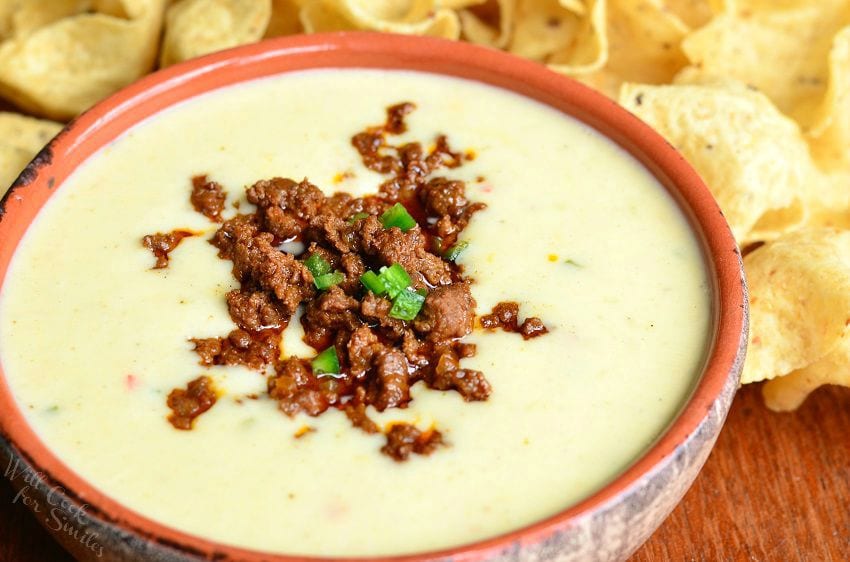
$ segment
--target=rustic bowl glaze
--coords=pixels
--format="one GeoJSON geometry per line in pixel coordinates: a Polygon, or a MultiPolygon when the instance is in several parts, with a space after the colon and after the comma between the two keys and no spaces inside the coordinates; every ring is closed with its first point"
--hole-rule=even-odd
{"type": "MultiPolygon", "coordinates": [[[[622,560],[640,546],[667,516],[694,480],[714,444],[737,388],[747,340],[747,300],[740,253],[717,204],[696,173],[676,151],[646,125],[607,98],[540,65],[507,54],[462,43],[381,34],[343,33],[283,38],[230,50],[180,64],[149,76],[106,99],[74,121],[38,155],[18,179],[0,206],[0,279],[4,278],[17,244],[51,193],[87,158],[136,123],[172,105],[205,92],[252,79],[306,69],[330,67],[358,67],[417,70],[466,78],[507,89],[543,102],[596,128],[640,160],[676,198],[703,244],[706,261],[714,286],[714,334],[702,375],[678,417],[648,451],[608,485],[581,502],[548,519],[489,540],[437,552],[383,559],[399,561],[449,560],[516,560],[533,561],[622,560]]],[[[65,510],[78,510],[74,519],[77,535],[55,531],[56,538],[80,560],[143,561],[291,561],[297,558],[266,554],[222,545],[163,526],[120,505],[74,473],[44,445],[26,423],[0,369],[0,462],[33,475],[26,484],[13,477],[16,486],[29,485],[28,493],[50,506],[66,501],[65,510]],[[79,538],[86,533],[93,535],[86,542],[79,538]],[[92,544],[102,546],[102,558],[92,544]]]]}

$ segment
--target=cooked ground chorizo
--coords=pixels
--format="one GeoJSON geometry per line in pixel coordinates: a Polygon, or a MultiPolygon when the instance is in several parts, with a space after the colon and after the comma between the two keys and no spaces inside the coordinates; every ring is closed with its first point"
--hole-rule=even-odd
{"type": "Polygon", "coordinates": [[[358,428],[367,433],[378,433],[380,430],[376,423],[369,418],[366,412],[366,405],[363,403],[358,403],[356,404],[346,404],[343,409],[344,412],[354,427],[358,428]]]}
{"type": "Polygon", "coordinates": [[[250,214],[246,215],[238,215],[224,222],[222,226],[217,230],[209,242],[218,249],[220,258],[231,260],[234,253],[236,243],[241,240],[244,241],[248,240],[259,233],[259,229],[258,220],[255,214],[250,214]]]}
{"type": "Polygon", "coordinates": [[[376,423],[368,417],[366,410],[367,406],[366,397],[366,389],[362,386],[358,386],[354,389],[352,398],[343,406],[343,411],[351,422],[353,426],[367,433],[377,433],[381,430],[376,423]]]}
{"type": "Polygon", "coordinates": [[[424,455],[430,454],[438,447],[444,444],[441,433],[434,428],[423,432],[414,426],[406,423],[393,424],[387,434],[387,444],[382,448],[382,452],[397,461],[404,461],[413,453],[424,455]]]}
{"type": "Polygon", "coordinates": [[[482,373],[478,371],[460,368],[458,355],[451,351],[445,351],[437,356],[436,364],[432,368],[431,376],[427,381],[429,387],[439,390],[454,390],[461,394],[466,401],[485,401],[491,391],[490,385],[482,373]]]}
{"type": "Polygon", "coordinates": [[[364,325],[353,331],[347,344],[347,350],[349,365],[349,372],[354,379],[362,379],[372,367],[372,359],[376,354],[380,353],[384,346],[380,344],[378,338],[368,327],[364,325]]]}
{"type": "Polygon", "coordinates": [[[416,105],[410,102],[403,102],[387,108],[387,119],[381,130],[387,133],[397,135],[407,131],[407,126],[405,122],[404,117],[416,109],[416,105]]]}
{"type": "Polygon", "coordinates": [[[401,160],[393,149],[391,154],[386,154],[388,146],[385,141],[387,134],[401,134],[407,129],[404,117],[415,109],[415,105],[409,102],[404,102],[387,108],[387,115],[385,123],[380,126],[371,128],[355,135],[351,140],[352,144],[361,156],[364,164],[369,168],[379,173],[386,174],[399,171],[401,167],[401,160]]]}
{"type": "Polygon", "coordinates": [[[427,182],[418,192],[418,197],[428,215],[437,217],[448,215],[453,218],[461,216],[464,210],[469,203],[465,196],[465,186],[463,182],[442,177],[436,177],[427,182]]]}
{"type": "Polygon", "coordinates": [[[285,313],[281,306],[273,299],[269,293],[261,291],[249,291],[235,290],[229,292],[226,297],[230,316],[239,327],[245,330],[254,332],[265,329],[276,329],[283,328],[287,325],[289,317],[285,313]]]}
{"type": "Polygon", "coordinates": [[[414,328],[430,341],[442,341],[462,338],[472,331],[474,320],[475,301],[471,294],[468,284],[463,282],[437,287],[428,294],[418,318],[414,322],[414,328]]]}
{"type": "Polygon", "coordinates": [[[548,329],[538,317],[528,317],[520,325],[519,320],[519,303],[508,301],[497,303],[490,314],[482,316],[480,320],[482,327],[486,329],[496,329],[500,328],[505,331],[520,333],[525,340],[543,335],[548,333],[548,329]]]}
{"type": "Polygon", "coordinates": [[[292,357],[283,362],[276,375],[269,379],[268,386],[270,397],[278,401],[280,410],[291,417],[302,411],[311,416],[316,416],[327,410],[330,406],[331,402],[326,394],[322,392],[319,383],[306,362],[302,359],[292,357]]]}
{"type": "Polygon", "coordinates": [[[404,336],[406,325],[404,321],[390,316],[390,312],[393,304],[385,298],[379,297],[369,291],[362,299],[360,303],[360,313],[361,317],[378,331],[386,340],[395,341],[404,336]]]}
{"type": "Polygon", "coordinates": [[[222,186],[216,182],[208,180],[207,176],[201,175],[192,178],[192,189],[190,201],[196,211],[202,214],[212,221],[217,222],[221,222],[221,214],[224,208],[226,198],[226,194],[222,186]]]}
{"type": "Polygon", "coordinates": [[[452,282],[452,277],[450,264],[428,250],[426,237],[418,225],[405,232],[396,227],[380,230],[364,241],[364,251],[368,254],[377,258],[382,265],[388,266],[394,263],[400,263],[409,274],[417,274],[413,284],[417,288],[428,286],[445,285],[452,282]]]}
{"type": "Polygon", "coordinates": [[[408,372],[409,366],[404,354],[398,349],[391,348],[383,351],[376,356],[373,361],[375,371],[375,375],[372,380],[373,385],[371,391],[373,397],[369,400],[379,412],[388,408],[399,407],[406,405],[410,398],[409,393],[408,372]]]}
{"type": "Polygon", "coordinates": [[[199,364],[207,367],[215,365],[242,365],[252,369],[259,370],[266,366],[275,364],[279,358],[280,334],[277,330],[268,330],[252,333],[240,328],[232,331],[224,338],[207,338],[190,340],[194,345],[194,350],[200,358],[199,364]]]}
{"type": "Polygon", "coordinates": [[[452,150],[449,145],[446,135],[439,135],[435,140],[435,146],[430,152],[426,160],[431,169],[435,169],[439,167],[456,168],[462,165],[463,160],[461,154],[452,150]]]}
{"type": "Polygon", "coordinates": [[[364,261],[358,254],[352,253],[346,253],[339,259],[340,268],[345,275],[345,280],[340,283],[340,287],[344,290],[350,293],[357,292],[361,286],[360,279],[366,271],[366,267],[364,261]]]}
{"type": "Polygon", "coordinates": [[[319,297],[308,302],[302,317],[302,324],[305,330],[305,341],[314,348],[321,349],[325,348],[334,340],[337,333],[343,331],[350,333],[362,323],[355,313],[360,304],[356,299],[345,294],[339,286],[333,286],[319,297]]]}
{"type": "MultiPolygon", "coordinates": [[[[483,204],[467,200],[465,182],[436,173],[459,167],[465,159],[440,135],[427,151],[420,142],[393,143],[391,137],[407,130],[404,118],[415,108],[410,102],[388,107],[386,122],[356,134],[350,141],[367,167],[386,176],[375,194],[361,197],[338,193],[328,196],[307,180],[297,181],[281,177],[257,181],[247,189],[247,199],[256,206],[256,212],[237,215],[223,222],[209,241],[218,249],[220,258],[232,261],[232,274],[241,287],[226,294],[227,308],[236,327],[226,337],[191,339],[202,366],[241,365],[267,374],[267,392],[286,416],[317,416],[332,408],[343,411],[354,426],[369,434],[383,431],[368,415],[371,408],[377,411],[406,407],[411,400],[410,387],[419,381],[436,390],[459,393],[465,401],[485,401],[493,390],[482,372],[462,367],[461,360],[476,355],[476,345],[461,341],[474,329],[476,303],[461,267],[454,263],[457,238],[483,204]],[[281,357],[282,332],[300,308],[305,342],[317,351],[315,358],[281,357]],[[302,242],[306,249],[297,255],[283,250],[282,244],[294,241],[302,242]]],[[[400,462],[413,454],[428,455],[443,443],[439,430],[424,430],[399,422],[386,429],[383,453],[400,462]]],[[[485,328],[501,327],[530,338],[547,331],[540,320],[532,317],[519,324],[517,303],[502,303],[480,321],[485,328]]],[[[200,175],[194,179],[191,200],[196,209],[213,220],[221,220],[217,202],[225,200],[222,187],[200,175]]],[[[203,403],[190,390],[175,390],[169,400],[191,414],[194,402],[203,403]]],[[[191,419],[178,418],[185,428],[191,427],[191,419]]]]}
{"type": "Polygon", "coordinates": [[[180,243],[183,239],[194,235],[193,232],[186,230],[175,230],[168,233],[158,233],[144,236],[142,239],[143,246],[152,251],[156,259],[153,269],[158,269],[167,268],[169,261],[169,255],[180,243]]]}
{"type": "Polygon", "coordinates": [[[548,333],[548,329],[538,317],[527,317],[519,327],[519,332],[525,340],[530,339],[548,333]]]}
{"type": "Polygon", "coordinates": [[[291,315],[300,303],[314,295],[313,278],[309,270],[291,254],[284,253],[272,244],[273,240],[271,235],[263,232],[249,238],[237,239],[232,246],[231,260],[233,264],[234,276],[244,285],[255,285],[271,293],[277,300],[286,314],[291,315]]]}
{"type": "Polygon", "coordinates": [[[186,389],[175,389],[170,392],[167,399],[167,406],[173,411],[167,419],[176,429],[185,430],[192,429],[195,419],[213,406],[217,400],[217,396],[211,380],[208,376],[201,376],[189,382],[186,389]]]}
{"type": "Polygon", "coordinates": [[[519,303],[513,302],[500,302],[493,308],[491,313],[481,317],[480,321],[483,328],[488,329],[494,329],[501,328],[507,331],[516,331],[518,326],[519,303]]]}
{"type": "Polygon", "coordinates": [[[280,240],[286,240],[298,236],[306,225],[308,220],[318,212],[325,200],[324,196],[320,189],[305,179],[297,183],[289,178],[277,178],[258,181],[247,190],[248,201],[258,206],[258,215],[262,222],[264,229],[280,240]]]}

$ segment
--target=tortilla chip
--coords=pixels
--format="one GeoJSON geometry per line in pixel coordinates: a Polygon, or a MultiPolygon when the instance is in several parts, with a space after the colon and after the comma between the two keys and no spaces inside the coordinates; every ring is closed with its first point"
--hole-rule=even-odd
{"type": "Polygon", "coordinates": [[[3,196],[21,172],[32,159],[35,155],[16,146],[8,145],[0,140],[0,198],[4,197],[3,196]]]}
{"type": "Polygon", "coordinates": [[[464,9],[488,3],[495,3],[495,0],[439,0],[438,5],[441,7],[456,10],[464,9]]]}
{"type": "Polygon", "coordinates": [[[750,294],[750,326],[749,345],[741,383],[773,379],[810,366],[831,354],[847,335],[847,325],[850,320],[850,232],[823,228],[812,228],[789,233],[757,249],[745,257],[744,262],[750,294]]]}
{"type": "Polygon", "coordinates": [[[734,78],[751,85],[766,93],[779,109],[797,120],[805,131],[812,125],[815,119],[814,112],[825,95],[829,78],[828,57],[833,37],[839,29],[850,23],[850,4],[844,0],[824,0],[820,2],[799,1],[782,3],[742,1],[734,2],[735,9],[716,17],[706,26],[688,36],[681,46],[692,65],[686,72],[734,78]]]}
{"type": "Polygon", "coordinates": [[[328,5],[324,0],[313,0],[307,2],[302,8],[300,12],[300,19],[302,26],[307,33],[322,32],[343,31],[357,29],[353,23],[346,19],[337,7],[328,5]]]}
{"type": "Polygon", "coordinates": [[[427,35],[456,40],[460,34],[460,24],[457,14],[452,10],[438,7],[434,0],[311,0],[302,7],[301,20],[306,32],[318,32],[352,30],[365,30],[418,35],[427,35]]]}
{"type": "Polygon", "coordinates": [[[0,41],[5,39],[13,33],[13,28],[12,18],[16,10],[16,4],[15,0],[0,0],[0,41]]]}
{"type": "Polygon", "coordinates": [[[272,12],[272,0],[180,0],[168,9],[165,22],[165,31],[160,58],[160,66],[165,67],[192,58],[239,45],[255,42],[263,37],[270,21],[272,12]]]}
{"type": "Polygon", "coordinates": [[[829,85],[820,105],[814,112],[814,123],[807,135],[815,157],[820,165],[827,169],[841,169],[850,170],[850,26],[844,28],[834,37],[829,56],[829,85]]]}
{"type": "Polygon", "coordinates": [[[64,125],[52,121],[37,119],[10,112],[0,112],[0,139],[5,143],[14,145],[34,154],[46,145],[61,129],[64,125]]]}
{"type": "Polygon", "coordinates": [[[63,125],[51,121],[41,120],[14,113],[0,112],[0,198],[24,168],[47,142],[60,131],[63,125]]]}
{"type": "Polygon", "coordinates": [[[547,63],[555,71],[573,75],[595,71],[602,67],[607,60],[607,39],[605,27],[606,0],[588,0],[582,13],[577,13],[570,3],[565,4],[554,0],[518,0],[514,14],[515,24],[507,49],[517,55],[547,63]]]}
{"type": "Polygon", "coordinates": [[[26,1],[14,0],[0,1],[0,14],[4,14],[5,21],[3,38],[13,35],[26,35],[40,28],[66,17],[82,13],[92,6],[91,0],[30,0],[26,1]]]}
{"type": "Polygon", "coordinates": [[[573,12],[578,15],[585,15],[587,12],[587,7],[584,2],[586,0],[559,0],[561,5],[568,10],[573,12]]]}
{"type": "Polygon", "coordinates": [[[516,4],[514,29],[508,49],[514,54],[543,62],[557,53],[569,48],[573,44],[582,25],[582,19],[562,6],[557,0],[518,0],[516,4]]]}
{"type": "Polygon", "coordinates": [[[822,359],[802,369],[797,370],[787,375],[767,382],[762,389],[763,397],[768,408],[775,411],[790,411],[799,407],[811,392],[823,385],[830,384],[850,387],[850,337],[845,336],[838,347],[822,359]]]}
{"type": "Polygon", "coordinates": [[[303,0],[272,0],[272,10],[270,19],[264,37],[272,37],[283,36],[302,33],[303,29],[300,18],[300,11],[303,0]]]}
{"type": "Polygon", "coordinates": [[[82,13],[58,20],[25,34],[15,34],[0,44],[0,93],[30,112],[59,119],[70,118],[106,96],[135,80],[150,70],[155,58],[165,0],[117,0],[112,3],[102,3],[114,10],[116,3],[127,17],[120,17],[103,12],[82,13]]]}
{"type": "Polygon", "coordinates": [[[516,0],[490,0],[486,2],[476,2],[474,6],[469,9],[463,9],[458,12],[464,39],[471,42],[497,48],[505,48],[511,40],[514,23],[514,11],[516,0]]]}
{"type": "Polygon", "coordinates": [[[827,227],[846,229],[850,229],[850,175],[850,170],[844,171],[816,172],[805,192],[807,215],[804,226],[827,227]]]}
{"type": "Polygon", "coordinates": [[[639,82],[645,84],[657,84],[668,83],[688,63],[679,46],[689,29],[661,0],[608,0],[607,29],[608,59],[604,67],[590,74],[580,73],[577,77],[584,83],[605,93],[610,97],[616,98],[621,84],[625,82],[639,82]]]}
{"type": "Polygon", "coordinates": [[[680,20],[690,29],[695,29],[703,26],[709,22],[713,16],[721,12],[725,8],[723,0],[664,0],[664,8],[673,14],[680,20]]]}
{"type": "Polygon", "coordinates": [[[739,244],[774,238],[784,231],[801,224],[805,217],[805,191],[815,171],[805,142],[796,123],[781,114],[763,94],[748,89],[741,84],[725,82],[717,84],[656,86],[625,84],[621,90],[619,103],[645,121],[675,146],[698,171],[713,193],[725,215],[739,244]]]}

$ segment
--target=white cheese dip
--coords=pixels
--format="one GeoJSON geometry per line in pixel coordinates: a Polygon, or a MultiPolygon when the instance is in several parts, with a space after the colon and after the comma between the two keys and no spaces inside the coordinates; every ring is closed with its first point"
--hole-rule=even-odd
{"type": "MultiPolygon", "coordinates": [[[[591,494],[622,471],[656,439],[678,412],[702,369],[711,323],[710,289],[700,247],[672,198],[636,160],[594,130],[548,107],[512,93],[473,82],[421,73],[366,70],[326,70],[297,73],[243,84],[194,98],[135,127],[81,166],[44,207],[18,249],[0,295],[0,360],[18,403],[42,440],[71,468],[109,496],[148,517],[181,530],[232,545],[289,554],[367,556],[421,552],[484,539],[550,516],[591,494]],[[424,428],[434,422],[450,446],[400,464],[378,452],[385,438],[355,430],[341,412],[289,419],[268,399],[235,401],[241,395],[266,389],[263,376],[239,367],[202,368],[187,338],[222,336],[233,328],[223,296],[237,285],[226,262],[206,240],[216,228],[189,205],[190,177],[205,172],[236,196],[256,180],[278,176],[309,179],[327,192],[373,193],[384,178],[364,168],[350,142],[351,135],[384,120],[385,107],[403,101],[416,103],[405,138],[427,142],[444,132],[455,149],[473,149],[477,157],[448,175],[468,181],[467,196],[487,204],[462,234],[471,243],[462,258],[481,315],[503,299],[521,302],[520,317],[540,316],[551,333],[526,342],[516,334],[476,330],[468,339],[478,345],[478,354],[464,365],[483,371],[494,389],[487,402],[465,403],[459,394],[415,386],[409,408],[369,414],[380,424],[403,419],[424,428]],[[227,392],[189,431],[177,431],[167,422],[166,394],[205,373],[227,392]],[[204,230],[205,236],[184,239],[165,270],[152,271],[153,257],[139,242],[144,234],[178,228],[204,230]],[[316,431],[293,437],[306,424],[316,431]]],[[[285,337],[285,354],[314,355],[299,339],[295,320],[285,337]]]]}

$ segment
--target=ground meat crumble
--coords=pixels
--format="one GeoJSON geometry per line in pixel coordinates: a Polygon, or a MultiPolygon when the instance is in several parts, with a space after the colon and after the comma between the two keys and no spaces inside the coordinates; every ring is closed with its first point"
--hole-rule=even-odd
{"type": "Polygon", "coordinates": [[[171,424],[177,429],[188,430],[192,428],[196,418],[211,408],[217,400],[217,395],[211,380],[208,376],[201,376],[189,382],[186,389],[175,389],[168,395],[167,402],[168,407],[172,410],[172,414],[168,418],[171,424]]]}
{"type": "MultiPolygon", "coordinates": [[[[222,186],[204,176],[193,177],[190,201],[196,210],[221,225],[210,240],[221,259],[229,260],[240,287],[226,295],[227,308],[237,327],[224,337],[191,339],[201,366],[241,365],[267,374],[267,392],[284,414],[317,416],[332,408],[342,410],[354,426],[367,433],[385,433],[386,444],[380,451],[399,462],[413,454],[428,455],[445,443],[437,428],[421,430],[408,423],[393,423],[384,430],[368,417],[367,407],[380,411],[408,406],[411,386],[421,381],[431,389],[457,392],[467,401],[486,401],[492,388],[482,372],[461,367],[461,360],[476,355],[475,345],[461,341],[475,328],[475,303],[462,267],[455,263],[461,234],[474,214],[486,206],[466,199],[465,182],[442,175],[470,158],[452,149],[446,136],[439,135],[427,149],[419,141],[393,145],[392,137],[408,130],[404,118],[416,108],[408,102],[388,107],[386,122],[355,134],[350,141],[365,166],[385,176],[376,194],[358,198],[343,192],[328,196],[306,179],[272,178],[255,182],[245,193],[257,211],[222,220],[226,194],[222,186]],[[316,358],[281,357],[281,334],[300,307],[305,342],[317,350],[316,358]],[[286,253],[280,245],[300,241],[306,250],[299,254],[286,253]],[[392,290],[391,273],[405,285],[392,290]],[[377,286],[366,283],[369,275],[382,280],[377,286]]],[[[191,429],[195,418],[216,403],[209,377],[201,377],[168,395],[169,420],[176,429],[191,429]]],[[[502,303],[480,321],[484,328],[503,328],[529,338],[546,333],[546,328],[537,317],[519,323],[517,303],[502,303]]],[[[168,252],[180,242],[159,234],[145,237],[144,244],[155,252],[158,267],[166,267],[168,252]]]]}
{"type": "Polygon", "coordinates": [[[491,313],[481,317],[480,322],[483,328],[491,330],[500,328],[507,332],[511,332],[520,333],[524,339],[528,340],[548,333],[548,329],[538,317],[528,317],[521,324],[519,321],[519,303],[508,301],[497,303],[491,313]]]}
{"type": "Polygon", "coordinates": [[[216,182],[208,180],[206,175],[192,177],[192,189],[190,201],[196,211],[202,214],[212,221],[217,222],[221,222],[221,214],[224,208],[226,199],[226,195],[222,186],[216,182]]]}
{"type": "Polygon", "coordinates": [[[186,238],[196,234],[187,230],[181,230],[177,229],[167,233],[158,233],[147,235],[142,238],[142,245],[153,253],[156,261],[152,269],[162,269],[167,267],[169,262],[169,254],[186,238]]]}

